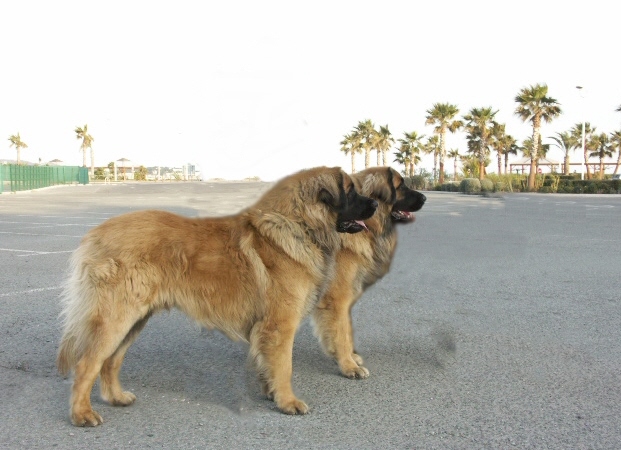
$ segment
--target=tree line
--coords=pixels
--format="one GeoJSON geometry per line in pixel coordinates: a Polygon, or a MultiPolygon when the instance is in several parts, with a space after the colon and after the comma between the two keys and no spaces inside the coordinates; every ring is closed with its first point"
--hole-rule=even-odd
{"type": "MultiPolygon", "coordinates": [[[[528,178],[528,190],[534,190],[537,163],[549,150],[550,144],[542,144],[541,127],[543,122],[549,123],[562,114],[559,102],[548,95],[548,85],[536,84],[521,89],[515,97],[517,105],[514,113],[525,122],[530,122],[532,126],[532,136],[526,139],[519,145],[517,140],[506,132],[506,125],[495,120],[498,111],[490,107],[473,108],[460,118],[458,106],[448,103],[435,103],[427,112],[425,124],[434,126],[433,135],[428,137],[415,131],[403,132],[403,137],[395,141],[387,125],[376,128],[371,120],[360,121],[340,142],[340,150],[351,156],[352,172],[355,172],[355,156],[363,152],[365,156],[365,168],[370,166],[371,152],[377,151],[377,165],[386,165],[387,153],[393,145],[397,144],[394,162],[403,165],[405,176],[413,176],[416,165],[421,161],[421,154],[432,154],[434,158],[434,184],[438,173],[438,183],[444,183],[446,158],[453,158],[455,174],[458,159],[464,161],[471,174],[483,180],[486,166],[491,162],[490,156],[493,150],[497,154],[498,174],[507,173],[509,155],[521,151],[530,161],[530,172],[528,178]],[[460,155],[458,149],[446,149],[446,138],[448,133],[454,133],[462,129],[466,133],[467,155],[460,155]]],[[[576,124],[568,130],[550,137],[564,154],[563,173],[569,174],[570,153],[584,145],[584,160],[587,170],[587,180],[592,178],[589,162],[589,158],[599,158],[600,165],[599,178],[603,177],[603,160],[617,153],[618,157],[614,173],[616,174],[621,163],[621,129],[610,133],[599,132],[588,122],[576,124]]],[[[621,105],[615,110],[621,113],[621,105]]]]}
{"type": "MultiPolygon", "coordinates": [[[[90,150],[90,162],[91,160],[90,174],[92,178],[94,171],[94,152],[92,146],[94,139],[94,137],[88,133],[88,125],[86,124],[82,127],[77,126],[74,131],[76,134],[76,139],[81,140],[80,150],[83,154],[83,167],[87,167],[87,156],[86,158],[87,149],[90,150]]],[[[8,139],[10,143],[9,147],[15,147],[17,152],[16,163],[21,165],[21,149],[28,148],[28,145],[22,140],[19,132],[10,136],[8,139]]]]}

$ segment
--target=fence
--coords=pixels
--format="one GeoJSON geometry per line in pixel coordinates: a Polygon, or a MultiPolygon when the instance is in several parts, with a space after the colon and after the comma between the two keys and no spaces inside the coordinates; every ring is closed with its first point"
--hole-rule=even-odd
{"type": "Polygon", "coordinates": [[[0,193],[6,190],[12,192],[35,189],[57,185],[77,183],[82,184],[88,184],[89,180],[88,172],[88,168],[75,166],[33,166],[11,165],[0,165],[0,193]]]}

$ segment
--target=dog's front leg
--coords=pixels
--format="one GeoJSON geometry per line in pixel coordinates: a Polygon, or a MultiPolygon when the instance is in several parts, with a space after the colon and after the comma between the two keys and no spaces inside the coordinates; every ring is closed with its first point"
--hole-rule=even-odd
{"type": "Polygon", "coordinates": [[[268,398],[273,399],[280,410],[287,414],[306,414],[309,409],[305,402],[298,399],[293,392],[291,384],[292,370],[292,358],[294,338],[300,319],[292,320],[291,316],[280,315],[280,317],[266,318],[253,327],[250,338],[250,350],[256,366],[262,385],[263,392],[268,398]]]}

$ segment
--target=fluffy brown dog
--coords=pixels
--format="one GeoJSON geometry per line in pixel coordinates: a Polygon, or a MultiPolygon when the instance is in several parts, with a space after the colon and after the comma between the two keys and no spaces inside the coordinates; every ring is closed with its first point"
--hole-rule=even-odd
{"type": "Polygon", "coordinates": [[[338,232],[356,233],[364,228],[360,221],[373,215],[378,202],[357,194],[351,178],[338,168],[321,167],[303,171],[285,178],[276,184],[253,206],[233,216],[218,218],[188,218],[161,211],[145,211],[126,214],[110,219],[87,233],[71,260],[72,271],[64,292],[64,331],[56,363],[61,373],[75,371],[69,410],[72,423],[79,426],[95,426],[102,423],[102,417],[91,408],[90,395],[94,383],[99,375],[102,398],[113,405],[129,405],[136,400],[133,394],[122,389],[118,376],[126,351],[153,314],[164,309],[177,308],[207,328],[220,330],[231,338],[249,342],[251,355],[258,371],[264,393],[284,412],[290,414],[307,413],[308,405],[295,397],[291,386],[293,341],[298,325],[306,313],[311,311],[333,277],[336,254],[341,244],[338,232]]]}
{"type": "Polygon", "coordinates": [[[342,247],[337,256],[336,274],[328,290],[313,312],[315,330],[325,352],[336,360],[343,375],[352,378],[367,378],[370,372],[363,366],[363,359],[354,351],[351,309],[366,288],[373,284],[388,272],[396,248],[397,238],[395,227],[396,223],[406,223],[414,220],[413,212],[422,208],[426,199],[424,195],[407,187],[402,177],[394,169],[384,167],[367,169],[351,176],[358,192],[378,201],[379,206],[374,216],[365,221],[369,232],[343,236],[342,247]]]}

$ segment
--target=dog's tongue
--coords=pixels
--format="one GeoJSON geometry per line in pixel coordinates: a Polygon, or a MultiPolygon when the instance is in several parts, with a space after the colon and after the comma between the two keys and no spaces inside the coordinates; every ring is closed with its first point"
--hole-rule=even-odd
{"type": "Polygon", "coordinates": [[[367,231],[369,231],[365,223],[361,220],[355,220],[356,223],[360,225],[367,231]]]}

